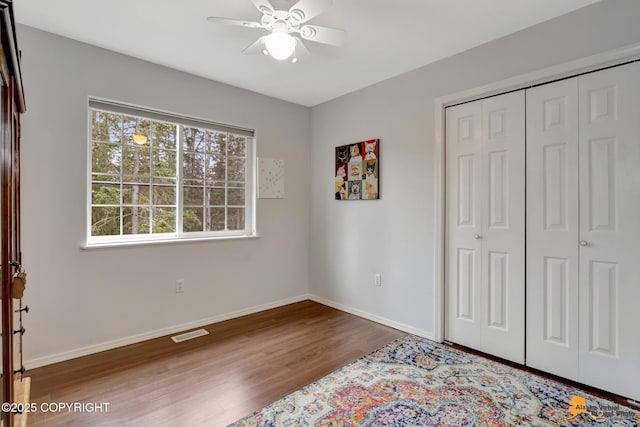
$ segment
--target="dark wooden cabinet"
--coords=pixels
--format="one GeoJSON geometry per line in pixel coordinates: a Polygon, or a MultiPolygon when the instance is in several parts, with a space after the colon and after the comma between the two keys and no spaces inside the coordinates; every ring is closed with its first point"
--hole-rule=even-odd
{"type": "MultiPolygon", "coordinates": [[[[2,347],[2,373],[1,402],[15,402],[24,374],[21,351],[24,332],[21,323],[23,313],[22,298],[12,298],[12,284],[14,277],[23,269],[20,242],[20,116],[25,110],[25,106],[20,67],[20,53],[17,46],[12,5],[12,1],[0,0],[0,39],[2,49],[0,53],[0,92],[1,96],[0,127],[0,218],[2,239],[0,251],[1,275],[1,294],[0,292],[2,347]]],[[[14,413],[2,411],[2,426],[14,426],[14,413]]]]}

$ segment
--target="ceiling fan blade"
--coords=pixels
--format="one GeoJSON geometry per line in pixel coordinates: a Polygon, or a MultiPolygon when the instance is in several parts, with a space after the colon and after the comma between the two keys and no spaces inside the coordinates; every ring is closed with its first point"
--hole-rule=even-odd
{"type": "Polygon", "coordinates": [[[299,30],[300,36],[306,40],[337,46],[339,46],[344,42],[345,32],[342,30],[335,29],[314,25],[305,25],[299,30]]]}
{"type": "Polygon", "coordinates": [[[333,4],[333,0],[300,0],[290,8],[289,13],[294,17],[300,22],[302,23],[307,21],[318,15],[327,9],[333,4]]]}
{"type": "Polygon", "coordinates": [[[263,36],[247,47],[242,51],[242,53],[247,55],[261,53],[265,50],[264,40],[266,36],[263,36]]]}
{"type": "Polygon", "coordinates": [[[211,23],[224,24],[244,27],[251,28],[262,28],[262,24],[257,22],[252,21],[238,20],[234,19],[211,16],[207,18],[207,21],[211,23]]]}
{"type": "Polygon", "coordinates": [[[271,15],[274,13],[274,9],[270,2],[267,0],[252,0],[253,3],[260,12],[267,15],[271,15]]]}
{"type": "Polygon", "coordinates": [[[309,51],[300,38],[296,37],[293,38],[296,40],[296,45],[294,54],[296,58],[303,58],[311,55],[309,51]]]}

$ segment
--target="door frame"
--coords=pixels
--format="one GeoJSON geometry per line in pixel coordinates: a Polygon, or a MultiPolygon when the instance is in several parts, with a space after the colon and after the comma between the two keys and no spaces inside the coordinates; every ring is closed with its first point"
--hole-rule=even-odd
{"type": "Polygon", "coordinates": [[[640,43],[635,43],[627,46],[582,58],[481,86],[441,97],[435,98],[435,142],[434,165],[435,182],[434,191],[434,281],[434,323],[433,340],[440,342],[444,341],[446,279],[445,268],[445,220],[446,216],[445,147],[445,111],[446,107],[508,92],[540,85],[613,66],[640,60],[640,43]]]}

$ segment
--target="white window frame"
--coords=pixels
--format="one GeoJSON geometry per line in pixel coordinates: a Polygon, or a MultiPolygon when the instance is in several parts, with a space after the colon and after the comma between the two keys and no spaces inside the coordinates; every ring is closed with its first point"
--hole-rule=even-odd
{"type": "MultiPolygon", "coordinates": [[[[256,157],[255,130],[221,124],[207,120],[182,115],[98,98],[90,97],[86,108],[87,116],[87,155],[86,240],[82,248],[113,246],[121,246],[156,243],[195,241],[257,237],[255,212],[256,196],[256,175],[255,171],[256,157]],[[176,229],[174,233],[98,236],[92,236],[92,179],[93,167],[92,160],[93,156],[92,139],[92,110],[101,110],[109,113],[122,114],[152,120],[167,122],[177,125],[176,146],[176,168],[177,172],[176,181],[176,229]],[[183,148],[184,134],[183,130],[185,126],[201,128],[214,131],[246,136],[245,193],[245,226],[243,230],[205,231],[182,231],[183,221],[183,166],[184,152],[183,148]]],[[[122,206],[122,195],[119,205],[122,206]]],[[[228,216],[225,212],[225,223],[228,216]]],[[[119,182],[122,184],[122,176],[119,182]]]]}

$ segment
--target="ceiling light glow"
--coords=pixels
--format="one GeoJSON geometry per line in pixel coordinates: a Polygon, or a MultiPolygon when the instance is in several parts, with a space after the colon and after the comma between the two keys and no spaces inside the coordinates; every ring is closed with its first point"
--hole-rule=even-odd
{"type": "Polygon", "coordinates": [[[143,145],[147,143],[148,139],[146,135],[136,133],[136,134],[133,135],[133,140],[135,144],[139,145],[143,145]]]}
{"type": "Polygon", "coordinates": [[[269,54],[274,58],[278,60],[284,60],[290,57],[294,53],[296,45],[296,40],[286,32],[274,31],[265,38],[265,47],[269,54]]]}

